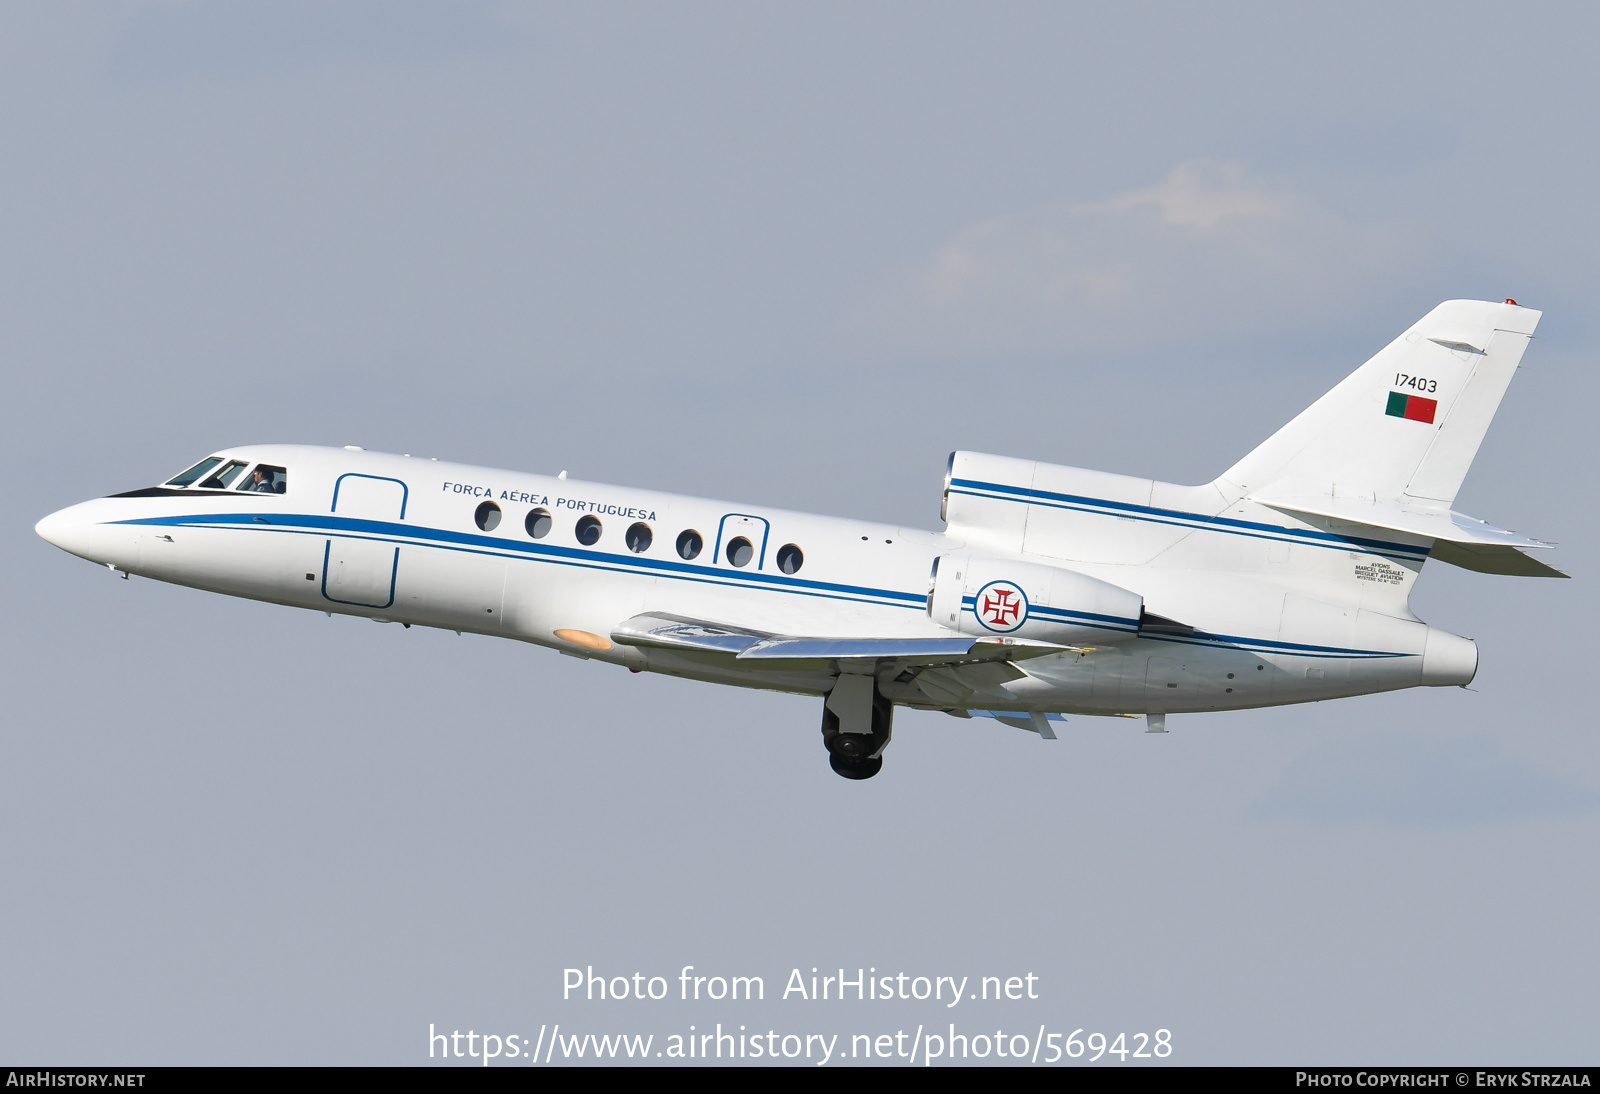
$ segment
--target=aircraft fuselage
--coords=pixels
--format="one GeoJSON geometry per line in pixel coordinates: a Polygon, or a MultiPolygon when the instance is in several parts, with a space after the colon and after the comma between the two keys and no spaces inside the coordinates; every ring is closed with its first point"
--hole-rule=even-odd
{"type": "MultiPolygon", "coordinates": [[[[255,446],[218,452],[219,460],[287,469],[284,493],[157,486],[82,503],[41,520],[39,534],[75,554],[129,574],[288,606],[515,639],[627,667],[734,685],[822,695],[860,660],[822,656],[752,664],[720,652],[631,644],[613,637],[619,625],[642,614],[724,623],[764,636],[939,640],[961,632],[955,616],[935,620],[930,575],[936,561],[981,555],[992,566],[1064,565],[1143,596],[1147,615],[1178,622],[1177,630],[1142,625],[1138,614],[1077,621],[1070,646],[1012,661],[929,669],[920,659],[871,658],[880,693],[896,704],[950,710],[1135,714],[1234,709],[1331,698],[1414,686],[1466,684],[1477,668],[1473,644],[1401,614],[1381,614],[1348,604],[1315,604],[1259,574],[1059,562],[941,533],[382,453],[299,446],[255,446]]],[[[1221,525],[1185,530],[1185,539],[1216,537],[1238,548],[1240,529],[1221,525]]],[[[968,634],[983,634],[975,595],[958,609],[968,634]]],[[[1398,573],[1405,567],[1361,547],[1352,556],[1398,573]]],[[[1284,524],[1286,543],[1313,534],[1284,524]]],[[[1351,543],[1315,548],[1350,555],[1351,543]]]]}

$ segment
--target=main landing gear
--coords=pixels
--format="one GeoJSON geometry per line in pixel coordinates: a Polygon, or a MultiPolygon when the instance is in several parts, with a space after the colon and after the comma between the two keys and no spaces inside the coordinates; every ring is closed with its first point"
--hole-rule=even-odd
{"type": "Polygon", "coordinates": [[[837,774],[848,779],[863,780],[875,776],[882,768],[882,753],[891,739],[893,704],[879,694],[872,676],[841,674],[825,703],[822,721],[823,742],[830,755],[830,765],[837,774]]]}

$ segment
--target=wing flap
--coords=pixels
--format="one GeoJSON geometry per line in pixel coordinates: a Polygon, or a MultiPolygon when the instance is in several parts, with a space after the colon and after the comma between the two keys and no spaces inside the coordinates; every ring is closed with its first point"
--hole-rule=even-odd
{"type": "Polygon", "coordinates": [[[950,707],[959,708],[976,690],[968,686],[951,675],[947,670],[938,668],[920,672],[916,677],[915,686],[935,703],[950,707]]]}
{"type": "Polygon", "coordinates": [[[1068,719],[1060,713],[1022,712],[971,709],[963,712],[970,716],[989,718],[1015,728],[1037,733],[1044,739],[1058,739],[1050,723],[1055,722],[1064,723],[1068,719]]]}

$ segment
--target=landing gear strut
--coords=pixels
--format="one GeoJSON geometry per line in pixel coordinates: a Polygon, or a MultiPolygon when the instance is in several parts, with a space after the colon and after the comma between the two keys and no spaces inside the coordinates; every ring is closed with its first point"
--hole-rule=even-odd
{"type": "Polygon", "coordinates": [[[824,706],[822,725],[823,742],[830,755],[830,766],[840,776],[855,780],[869,779],[882,769],[882,754],[890,740],[892,732],[893,704],[878,693],[873,677],[861,675],[840,675],[824,706]]]}

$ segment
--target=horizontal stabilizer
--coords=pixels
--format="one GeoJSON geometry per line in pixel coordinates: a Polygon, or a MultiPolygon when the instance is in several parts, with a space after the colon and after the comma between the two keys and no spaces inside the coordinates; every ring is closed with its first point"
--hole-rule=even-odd
{"type": "Polygon", "coordinates": [[[1430,557],[1468,570],[1499,575],[1564,578],[1568,575],[1513,547],[1492,545],[1456,543],[1442,540],[1436,542],[1430,553],[1430,557]]]}
{"type": "Polygon", "coordinates": [[[1549,549],[1554,543],[1533,539],[1444,508],[1421,507],[1355,498],[1310,497],[1288,498],[1253,495],[1250,500],[1293,514],[1305,514],[1365,525],[1374,528],[1456,543],[1507,546],[1525,549],[1549,549]]]}
{"type": "Polygon", "coordinates": [[[950,665],[1023,659],[1078,649],[1051,643],[1010,638],[953,636],[948,638],[842,638],[775,636],[757,631],[660,613],[648,613],[630,618],[613,630],[611,637],[620,644],[684,651],[732,654],[740,661],[767,661],[892,660],[910,665],[950,665]]]}
{"type": "Polygon", "coordinates": [[[1565,577],[1563,573],[1523,553],[1529,549],[1550,549],[1554,544],[1497,527],[1446,508],[1354,498],[1316,497],[1281,497],[1253,495],[1250,500],[1293,515],[1320,517],[1435,540],[1430,557],[1479,572],[1524,576],[1565,577]]]}

